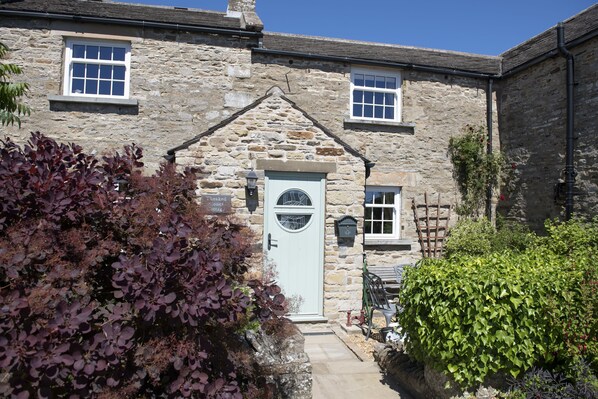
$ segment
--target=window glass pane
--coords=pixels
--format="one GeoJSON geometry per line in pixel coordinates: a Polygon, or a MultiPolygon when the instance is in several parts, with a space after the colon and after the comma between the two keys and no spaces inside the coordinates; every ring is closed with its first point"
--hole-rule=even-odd
{"type": "Polygon", "coordinates": [[[394,108],[390,107],[386,107],[385,118],[386,119],[394,119],[394,108]]]}
{"type": "Polygon", "coordinates": [[[100,48],[100,59],[103,60],[111,60],[112,56],[112,47],[108,47],[102,46],[100,48]]]}
{"type": "Polygon", "coordinates": [[[372,231],[373,234],[381,234],[382,232],[382,222],[373,222],[373,226],[372,231]]]}
{"type": "Polygon", "coordinates": [[[373,117],[373,106],[369,105],[365,105],[364,107],[363,116],[366,117],[370,118],[373,117]]]}
{"type": "Polygon", "coordinates": [[[375,109],[374,117],[376,118],[383,119],[384,117],[384,107],[380,106],[376,106],[375,109]]]}
{"type": "Polygon", "coordinates": [[[75,94],[79,94],[83,93],[84,89],[84,79],[73,79],[72,81],[72,85],[71,92],[75,94]]]}
{"type": "Polygon", "coordinates": [[[360,103],[363,102],[363,96],[364,92],[360,90],[354,90],[353,95],[353,101],[356,102],[360,103]]]}
{"type": "Polygon", "coordinates": [[[374,92],[364,92],[364,103],[371,104],[373,103],[374,92]]]}
{"type": "Polygon", "coordinates": [[[72,57],[75,58],[84,58],[85,56],[85,47],[84,45],[80,45],[74,44],[73,47],[73,53],[72,57]]]}
{"type": "Polygon", "coordinates": [[[384,101],[384,93],[374,93],[374,96],[375,104],[379,104],[382,105],[384,101]]]}
{"type": "Polygon", "coordinates": [[[395,89],[397,88],[396,79],[397,78],[391,77],[387,77],[386,80],[386,88],[391,89],[395,89]]]}
{"type": "Polygon", "coordinates": [[[354,85],[359,86],[363,86],[364,84],[364,75],[362,74],[355,74],[354,77],[354,85]]]}
{"type": "Polygon", "coordinates": [[[375,193],[375,192],[370,191],[366,191],[366,204],[372,204],[374,199],[375,193]]]}
{"type": "Polygon", "coordinates": [[[362,114],[362,105],[360,104],[358,104],[353,106],[353,116],[358,117],[364,116],[362,114]]]}
{"type": "Polygon", "coordinates": [[[377,192],[375,193],[374,202],[376,204],[383,204],[383,193],[379,192],[377,192]]]}
{"type": "Polygon", "coordinates": [[[376,76],[376,80],[375,87],[380,88],[385,88],[385,77],[383,76],[376,76]]]}
{"type": "Polygon", "coordinates": [[[125,80],[125,70],[126,70],[124,66],[114,66],[113,69],[113,79],[116,80],[125,80]]]}
{"type": "Polygon", "coordinates": [[[371,231],[372,225],[371,221],[365,221],[364,226],[364,230],[366,234],[371,234],[371,231]]]}
{"type": "Polygon", "coordinates": [[[95,64],[87,64],[87,72],[86,77],[89,78],[97,79],[98,78],[99,66],[95,64]]]}
{"type": "Polygon", "coordinates": [[[125,61],[125,48],[119,47],[114,47],[113,50],[113,60],[118,61],[125,61]]]}
{"type": "Polygon", "coordinates": [[[73,77],[78,77],[82,78],[85,77],[85,64],[79,63],[73,63],[73,77]]]}
{"type": "Polygon", "coordinates": [[[86,94],[97,94],[97,89],[98,81],[96,80],[86,80],[86,84],[85,91],[86,94]]]}
{"type": "Polygon", "coordinates": [[[374,87],[375,85],[375,76],[373,75],[365,75],[365,86],[368,87],[374,87]]]}
{"type": "Polygon", "coordinates": [[[393,223],[391,222],[384,222],[383,225],[383,234],[392,234],[393,232],[393,223]]]}
{"type": "Polygon", "coordinates": [[[392,221],[393,219],[393,215],[394,211],[393,208],[384,208],[383,211],[383,219],[386,221],[392,221]]]}
{"type": "Polygon", "coordinates": [[[108,80],[112,78],[112,66],[108,65],[101,65],[100,68],[100,78],[103,79],[108,79],[108,80]]]}
{"type": "Polygon", "coordinates": [[[99,94],[102,95],[110,95],[111,83],[110,81],[104,80],[100,80],[99,85],[99,94]]]}
{"type": "Polygon", "coordinates": [[[98,59],[99,46],[87,46],[87,51],[86,58],[89,59],[98,59]]]}
{"type": "Polygon", "coordinates": [[[365,210],[365,219],[371,219],[372,217],[372,209],[371,207],[367,207],[365,210]]]}
{"type": "Polygon", "coordinates": [[[372,208],[373,214],[373,220],[382,220],[382,208],[372,208]]]}
{"type": "Polygon", "coordinates": [[[395,193],[393,192],[387,192],[385,193],[384,194],[384,203],[387,204],[394,204],[395,193]]]}
{"type": "Polygon", "coordinates": [[[385,94],[385,105],[394,105],[395,94],[385,94]]]}
{"type": "Polygon", "coordinates": [[[124,96],[124,82],[113,82],[112,89],[112,95],[119,96],[124,96]]]}

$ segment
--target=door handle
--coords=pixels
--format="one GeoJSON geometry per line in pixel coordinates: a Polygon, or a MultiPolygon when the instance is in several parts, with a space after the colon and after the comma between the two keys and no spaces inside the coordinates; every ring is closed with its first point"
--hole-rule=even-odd
{"type": "Polygon", "coordinates": [[[277,244],[273,244],[273,242],[276,243],[279,241],[277,240],[273,240],[271,237],[271,233],[269,233],[268,236],[268,240],[267,247],[269,251],[271,248],[272,247],[278,247],[278,245],[277,244]]]}

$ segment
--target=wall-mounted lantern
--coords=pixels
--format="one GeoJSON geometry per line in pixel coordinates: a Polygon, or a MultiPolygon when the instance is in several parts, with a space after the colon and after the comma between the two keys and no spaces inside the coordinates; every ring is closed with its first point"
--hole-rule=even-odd
{"type": "Polygon", "coordinates": [[[258,203],[258,196],[257,183],[258,177],[254,170],[250,170],[247,174],[246,178],[247,184],[245,187],[246,201],[246,205],[251,214],[257,209],[258,203]]]}

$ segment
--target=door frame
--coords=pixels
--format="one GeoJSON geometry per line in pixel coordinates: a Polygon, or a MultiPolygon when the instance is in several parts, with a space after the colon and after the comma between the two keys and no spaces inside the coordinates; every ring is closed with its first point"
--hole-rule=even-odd
{"type": "MultiPolygon", "coordinates": [[[[325,239],[326,185],[326,173],[290,172],[273,171],[265,170],[264,208],[263,237],[262,246],[264,253],[266,252],[268,227],[270,222],[271,215],[270,200],[270,178],[275,177],[291,181],[299,181],[303,179],[313,181],[320,180],[320,186],[319,194],[320,198],[320,208],[319,215],[315,215],[318,219],[320,226],[318,241],[319,242],[318,253],[318,304],[319,310],[317,314],[304,316],[291,314],[289,317],[292,321],[297,322],[325,321],[328,319],[324,315],[324,279],[325,239]]],[[[288,189],[297,188],[290,183],[288,189]]]]}

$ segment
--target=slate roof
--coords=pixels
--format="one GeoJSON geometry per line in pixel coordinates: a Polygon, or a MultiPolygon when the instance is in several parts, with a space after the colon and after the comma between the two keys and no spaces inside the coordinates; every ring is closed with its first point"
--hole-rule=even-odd
{"type": "Polygon", "coordinates": [[[22,11],[82,16],[137,21],[144,21],[162,23],[232,29],[241,29],[240,19],[227,17],[226,13],[191,9],[183,9],[171,7],[165,7],[120,3],[116,3],[105,1],[75,0],[1,0],[0,5],[0,10],[15,11],[22,11]]]}
{"type": "MultiPolygon", "coordinates": [[[[485,76],[498,77],[516,68],[524,67],[543,57],[557,55],[556,42],[556,29],[552,28],[497,56],[488,56],[466,53],[386,44],[277,33],[264,33],[262,44],[263,48],[255,48],[256,52],[290,55],[302,55],[317,59],[326,59],[356,63],[360,61],[366,63],[394,65],[407,68],[411,67],[432,68],[438,68],[467,76],[485,76]]],[[[250,36],[260,35],[255,28],[242,29],[240,18],[227,17],[226,13],[191,9],[185,9],[114,2],[110,0],[99,1],[89,0],[0,0],[0,15],[6,16],[13,12],[23,12],[36,14],[42,17],[75,16],[113,20],[115,24],[131,21],[137,24],[152,23],[193,27],[224,30],[234,34],[245,32],[250,36]]],[[[565,39],[568,45],[574,45],[598,34],[598,3],[565,21],[565,39]]]]}
{"type": "Polygon", "coordinates": [[[322,56],[345,57],[354,59],[373,60],[391,63],[396,63],[431,66],[461,71],[477,72],[487,74],[500,74],[501,57],[487,56],[467,53],[403,46],[359,41],[355,41],[275,33],[264,33],[263,47],[268,50],[303,53],[322,56]]]}
{"type": "MultiPolygon", "coordinates": [[[[557,36],[556,26],[501,54],[503,61],[503,72],[505,73],[530,61],[549,52],[557,53],[557,36]]],[[[598,4],[596,4],[570,18],[564,22],[565,41],[568,45],[574,44],[578,41],[583,40],[589,36],[598,34],[598,4]]]]}

